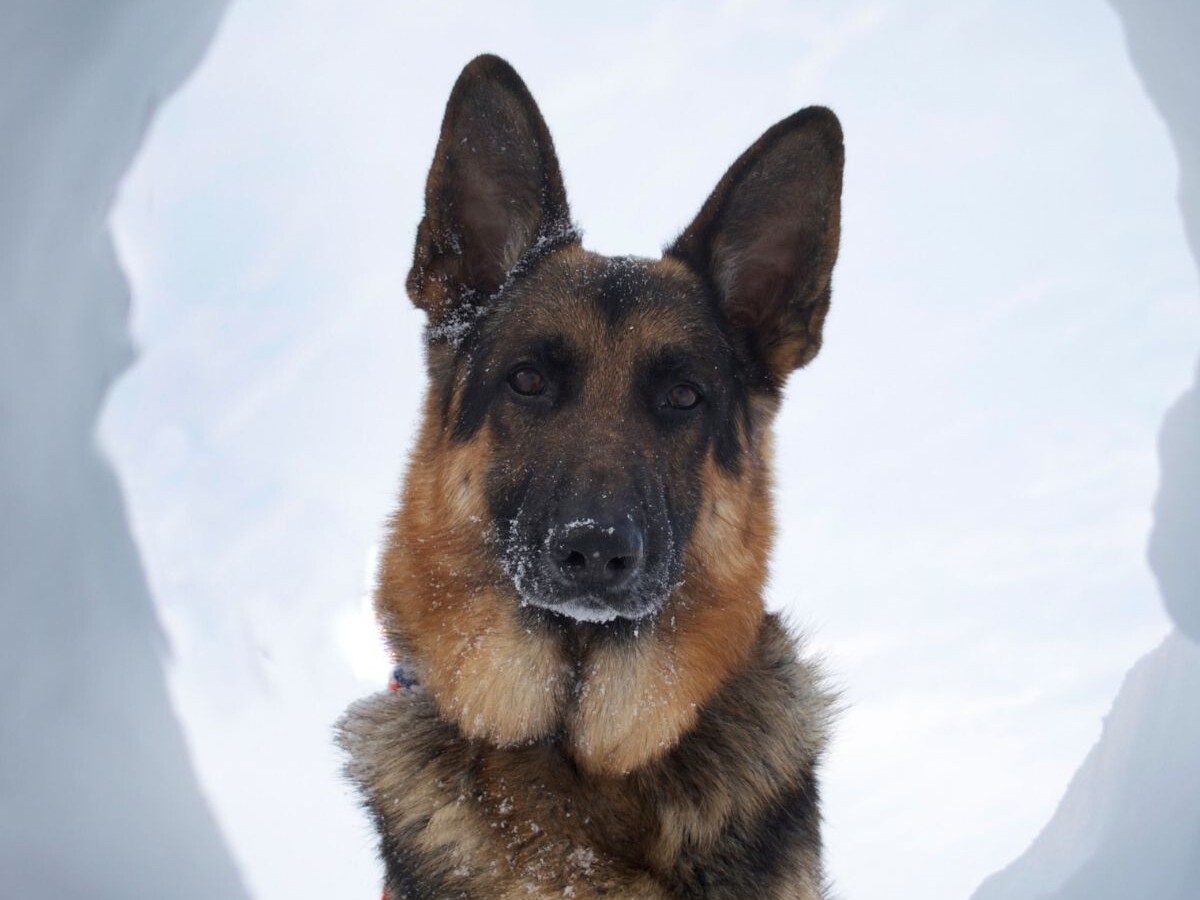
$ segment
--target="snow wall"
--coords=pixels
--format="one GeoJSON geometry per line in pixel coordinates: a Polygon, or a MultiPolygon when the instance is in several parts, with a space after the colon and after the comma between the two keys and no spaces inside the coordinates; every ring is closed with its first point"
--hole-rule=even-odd
{"type": "Polygon", "coordinates": [[[133,358],[127,325],[129,290],[113,254],[106,218],[119,182],[132,160],[158,107],[196,66],[222,18],[224,0],[72,0],[6,2],[0,35],[0,392],[0,735],[0,897],[26,899],[75,897],[104,900],[140,898],[244,898],[245,890],[198,784],[165,684],[166,647],[113,472],[96,448],[95,427],[107,390],[133,358]]]}

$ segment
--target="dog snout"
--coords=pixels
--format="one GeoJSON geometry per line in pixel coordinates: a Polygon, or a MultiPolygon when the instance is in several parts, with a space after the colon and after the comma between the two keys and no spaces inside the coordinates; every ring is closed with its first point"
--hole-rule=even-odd
{"type": "Polygon", "coordinates": [[[634,522],[627,518],[621,521],[603,522],[592,519],[575,521],[556,529],[547,546],[549,567],[558,579],[566,585],[581,591],[616,592],[631,584],[640,572],[644,555],[644,535],[634,522]]]}

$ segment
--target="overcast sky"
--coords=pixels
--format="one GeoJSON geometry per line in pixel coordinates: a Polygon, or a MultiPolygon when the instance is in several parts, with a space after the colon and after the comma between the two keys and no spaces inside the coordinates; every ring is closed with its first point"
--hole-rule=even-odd
{"type": "Polygon", "coordinates": [[[328,726],[349,699],[377,688],[385,672],[361,618],[372,552],[393,504],[422,389],[420,322],[402,290],[425,177],[448,90],[463,63],[483,50],[504,54],[526,78],[555,136],[575,217],[595,251],[652,255],[689,220],[729,163],[768,126],[804,104],[826,103],[842,117],[848,143],[843,246],[824,351],[790,386],[778,438],[780,536],[770,602],[809,630],[848,706],[827,766],[825,805],[831,874],[847,900],[961,899],[1032,840],[1092,742],[1124,672],[1168,630],[1143,554],[1157,472],[1153,441],[1164,410],[1189,381],[1200,333],[1196,278],[1175,207],[1176,166],[1166,134],[1129,65],[1117,19],[1103,2],[1001,4],[973,2],[610,4],[576,11],[565,4],[422,4],[236,0],[206,62],[161,112],[112,218],[134,291],[134,328],[142,357],[111,397],[102,434],[128,492],[134,526],[175,649],[174,688],[203,779],[257,898],[370,897],[379,883],[369,827],[337,779],[328,726]]]}

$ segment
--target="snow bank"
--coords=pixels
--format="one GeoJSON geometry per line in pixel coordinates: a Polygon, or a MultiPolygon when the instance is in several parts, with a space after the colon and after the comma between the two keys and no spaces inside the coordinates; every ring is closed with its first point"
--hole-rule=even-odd
{"type": "MultiPolygon", "coordinates": [[[[1195,87],[1200,77],[1200,61],[1195,53],[1194,36],[1200,33],[1200,6],[1167,0],[1112,0],[1125,27],[1130,54],[1147,90],[1167,125],[1180,162],[1179,202],[1191,251],[1200,266],[1200,110],[1196,106],[1195,87]]],[[[1159,451],[1162,470],[1149,553],[1164,602],[1178,626],[1194,640],[1200,641],[1200,555],[1195,551],[1200,542],[1200,364],[1195,384],[1170,409],[1160,434],[1159,451]]]]}
{"type": "Polygon", "coordinates": [[[972,900],[1131,900],[1141,896],[1158,900],[1190,900],[1195,897],[1197,862],[1200,858],[1200,693],[1200,648],[1177,631],[1131,670],[1106,719],[1102,736],[1074,777],[1053,817],[1026,854],[982,885],[972,900]]]}
{"type": "Polygon", "coordinates": [[[105,219],[118,182],[132,159],[157,106],[195,66],[221,19],[223,0],[103,3],[27,1],[6,5],[0,38],[0,367],[0,599],[5,619],[0,631],[0,894],[6,897],[169,898],[243,898],[246,892],[200,791],[166,689],[163,667],[165,646],[112,471],[95,447],[94,429],[107,389],[133,357],[127,331],[128,290],[112,250],[105,219]]]}

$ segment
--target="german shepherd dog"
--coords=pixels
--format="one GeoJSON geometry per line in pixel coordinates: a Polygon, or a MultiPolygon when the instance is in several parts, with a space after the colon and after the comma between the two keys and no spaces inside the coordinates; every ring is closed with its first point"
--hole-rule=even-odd
{"type": "Polygon", "coordinates": [[[484,55],[467,65],[451,92],[428,181],[407,291],[428,317],[426,356],[429,380],[420,429],[379,572],[376,609],[391,652],[405,668],[405,689],[357,701],[338,724],[348,768],[379,831],[387,899],[589,898],[817,900],[823,896],[816,768],[827,734],[830,697],[780,620],[764,611],[763,593],[772,538],[771,429],[785,380],[819,352],[838,246],[843,149],[839,120],[826,108],[808,107],[774,125],[733,164],[693,221],[657,260],[596,255],[581,246],[548,129],[523,81],[504,60],[484,55]]]}

